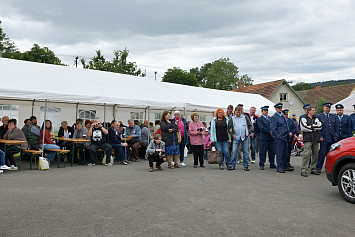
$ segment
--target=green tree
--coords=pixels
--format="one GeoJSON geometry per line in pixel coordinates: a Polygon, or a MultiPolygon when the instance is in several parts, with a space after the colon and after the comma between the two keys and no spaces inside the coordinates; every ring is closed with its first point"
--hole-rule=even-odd
{"type": "Polygon", "coordinates": [[[64,65],[58,57],[56,57],[54,52],[47,47],[41,47],[37,44],[34,44],[32,48],[30,50],[23,53],[14,53],[11,57],[11,58],[28,61],[51,64],[60,65],[64,65]]]}
{"type": "Polygon", "coordinates": [[[327,100],[325,98],[321,97],[320,98],[317,102],[315,106],[316,112],[318,114],[322,113],[323,111],[323,104],[327,102],[327,100]]]}
{"type": "Polygon", "coordinates": [[[167,82],[179,84],[194,86],[198,86],[198,82],[196,78],[195,74],[191,73],[188,72],[176,67],[175,67],[171,69],[168,69],[167,73],[166,71],[162,79],[163,82],[167,82]]]}
{"type": "Polygon", "coordinates": [[[9,58],[13,53],[18,52],[18,48],[16,46],[13,41],[8,38],[6,33],[3,30],[1,26],[1,20],[0,22],[0,56],[7,58],[9,58]]]}
{"type": "Polygon", "coordinates": [[[239,80],[239,81],[243,81],[244,82],[244,86],[249,86],[253,85],[253,80],[246,74],[245,74],[241,76],[239,80]]]}
{"type": "Polygon", "coordinates": [[[300,91],[312,89],[313,87],[312,85],[304,82],[301,82],[291,87],[296,91],[300,91]]]}
{"type": "Polygon", "coordinates": [[[136,66],[135,62],[127,62],[128,54],[129,54],[129,50],[125,49],[123,50],[117,50],[113,51],[114,57],[112,61],[108,60],[105,59],[100,50],[96,50],[96,56],[93,57],[88,63],[83,59],[81,59],[81,62],[84,68],[112,72],[132,75],[139,76],[145,76],[145,74],[136,66]]]}

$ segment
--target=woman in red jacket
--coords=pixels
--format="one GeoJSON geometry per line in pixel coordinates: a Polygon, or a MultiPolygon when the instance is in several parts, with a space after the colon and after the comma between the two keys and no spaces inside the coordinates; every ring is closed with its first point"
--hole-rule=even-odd
{"type": "MultiPolygon", "coordinates": [[[[52,128],[52,123],[50,120],[46,120],[45,123],[45,136],[43,149],[46,151],[48,149],[60,149],[60,147],[56,145],[52,142],[50,132],[52,128]]],[[[46,153],[46,157],[49,161],[50,162],[55,158],[56,152],[54,151],[48,151],[44,153],[46,153]]],[[[42,145],[43,135],[43,126],[42,126],[40,134],[40,145],[42,145]]]]}

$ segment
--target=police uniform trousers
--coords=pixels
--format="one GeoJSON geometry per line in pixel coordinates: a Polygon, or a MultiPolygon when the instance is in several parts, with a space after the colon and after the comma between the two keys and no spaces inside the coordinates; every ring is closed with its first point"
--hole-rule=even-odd
{"type": "Polygon", "coordinates": [[[263,168],[266,161],[266,153],[268,153],[269,161],[271,167],[273,167],[275,164],[275,143],[272,139],[272,141],[263,140],[259,140],[259,166],[263,168]]]}
{"type": "Polygon", "coordinates": [[[284,141],[280,139],[277,139],[276,142],[276,154],[277,170],[281,170],[285,169],[288,151],[288,146],[287,141],[284,141]]]}
{"type": "Polygon", "coordinates": [[[324,163],[325,158],[329,150],[331,145],[335,142],[332,137],[332,142],[328,142],[324,141],[320,142],[320,148],[318,154],[318,161],[316,167],[317,171],[321,171],[324,163]]]}

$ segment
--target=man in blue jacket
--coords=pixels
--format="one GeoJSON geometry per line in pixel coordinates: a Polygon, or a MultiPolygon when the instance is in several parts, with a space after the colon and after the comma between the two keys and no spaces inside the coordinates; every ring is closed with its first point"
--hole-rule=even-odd
{"type": "Polygon", "coordinates": [[[119,158],[120,162],[120,164],[125,165],[127,165],[128,164],[126,158],[126,156],[123,149],[123,146],[127,146],[127,143],[122,143],[119,129],[120,125],[119,121],[113,120],[111,124],[111,126],[108,130],[109,138],[109,143],[113,149],[115,149],[119,158]]]}
{"type": "Polygon", "coordinates": [[[271,131],[274,138],[276,142],[276,154],[277,168],[277,172],[281,173],[285,173],[285,169],[287,168],[287,146],[288,140],[291,134],[289,131],[288,124],[286,119],[282,113],[282,108],[283,104],[282,103],[278,103],[274,106],[276,110],[275,114],[271,117],[271,131]]]}
{"type": "MultiPolygon", "coordinates": [[[[349,129],[351,133],[351,136],[353,136],[353,134],[355,131],[355,113],[354,113],[350,115],[350,122],[349,129]]],[[[355,111],[355,104],[353,106],[355,111]]]]}
{"type": "Polygon", "coordinates": [[[338,141],[347,138],[351,136],[350,125],[350,118],[348,115],[344,115],[343,112],[344,106],[341,104],[340,104],[335,105],[335,106],[337,114],[336,117],[336,124],[338,128],[338,141]]]}
{"type": "Polygon", "coordinates": [[[261,170],[264,170],[264,165],[266,161],[266,152],[268,153],[270,168],[276,168],[275,163],[275,142],[272,135],[270,128],[270,123],[271,119],[268,115],[269,106],[262,106],[261,109],[262,114],[257,121],[257,125],[259,129],[260,134],[259,137],[259,165],[261,170]]]}
{"type": "Polygon", "coordinates": [[[141,145],[141,130],[139,126],[134,124],[134,120],[130,119],[128,121],[129,126],[127,127],[125,131],[126,131],[125,137],[126,137],[128,145],[128,148],[131,148],[133,152],[134,157],[137,163],[138,161],[139,163],[139,154],[138,150],[141,145]]]}
{"type": "Polygon", "coordinates": [[[326,156],[329,150],[331,145],[337,141],[338,141],[338,128],[336,123],[336,119],[335,115],[331,114],[330,113],[330,108],[332,104],[327,102],[323,104],[323,109],[324,113],[318,114],[318,118],[322,124],[322,128],[319,133],[320,137],[320,149],[318,155],[318,160],[316,168],[319,173],[320,173],[326,156]]]}
{"type": "Polygon", "coordinates": [[[290,118],[288,116],[289,110],[287,109],[283,110],[282,111],[282,112],[285,117],[287,121],[289,130],[290,132],[290,136],[287,143],[287,155],[286,162],[284,170],[287,171],[293,171],[294,169],[294,168],[290,163],[290,159],[292,148],[292,143],[295,135],[297,131],[294,121],[290,118]]]}

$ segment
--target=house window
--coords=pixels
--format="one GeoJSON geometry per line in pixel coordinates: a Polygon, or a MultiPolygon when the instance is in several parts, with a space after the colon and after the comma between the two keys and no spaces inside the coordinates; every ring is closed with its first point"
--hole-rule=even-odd
{"type": "Polygon", "coordinates": [[[136,120],[138,120],[141,125],[143,122],[143,112],[130,112],[130,115],[131,119],[136,120]]]}
{"type": "Polygon", "coordinates": [[[12,105],[0,104],[0,118],[7,116],[11,119],[16,119],[18,122],[19,116],[19,105],[12,105]]]}
{"type": "Polygon", "coordinates": [[[280,93],[280,102],[287,102],[288,100],[288,98],[287,93],[280,93]]]}
{"type": "MultiPolygon", "coordinates": [[[[61,125],[61,108],[47,107],[46,120],[50,120],[52,122],[52,126],[53,134],[56,135],[58,134],[59,129],[61,125]]],[[[41,107],[40,114],[40,125],[41,127],[44,120],[44,117],[45,107],[41,107]]]]}
{"type": "Polygon", "coordinates": [[[160,120],[161,118],[161,113],[155,113],[155,120],[160,120]]]}
{"type": "Polygon", "coordinates": [[[96,110],[89,110],[79,109],[79,113],[78,117],[84,120],[84,121],[87,120],[91,120],[89,121],[95,120],[96,116],[96,110]]]}
{"type": "Polygon", "coordinates": [[[206,122],[206,115],[199,115],[199,121],[204,122],[206,122]]]}

